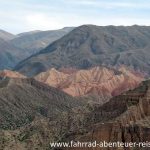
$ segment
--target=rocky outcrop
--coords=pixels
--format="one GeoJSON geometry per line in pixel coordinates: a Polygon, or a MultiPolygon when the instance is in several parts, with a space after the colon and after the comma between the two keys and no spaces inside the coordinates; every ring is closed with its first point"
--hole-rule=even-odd
{"type": "MultiPolygon", "coordinates": [[[[147,81],[142,83],[142,85],[134,90],[125,93],[119,96],[113,98],[107,103],[100,107],[96,108],[90,118],[95,118],[93,119],[95,123],[91,125],[89,125],[90,127],[89,132],[83,136],[83,135],[74,136],[77,138],[70,138],[69,141],[72,140],[84,142],[91,141],[97,141],[97,143],[104,142],[102,141],[111,142],[124,142],[122,143],[136,142],[138,145],[141,141],[146,143],[150,142],[150,81],[147,81]]],[[[137,145],[133,148],[128,148],[124,147],[120,148],[114,147],[116,148],[105,148],[99,147],[93,149],[95,150],[134,150],[132,149],[141,150],[149,150],[149,149],[148,145],[144,147],[140,147],[137,145]]],[[[71,148],[71,150],[78,150],[82,149],[83,150],[87,150],[87,148],[81,148],[77,147],[79,148],[71,148]]]]}
{"type": "Polygon", "coordinates": [[[53,68],[47,71],[48,72],[43,72],[36,76],[35,79],[42,82],[54,87],[58,88],[69,94],[73,96],[97,95],[97,96],[101,97],[101,101],[103,99],[109,99],[110,97],[118,95],[123,92],[133,88],[137,87],[140,82],[144,79],[142,75],[136,72],[136,73],[131,70],[127,68],[122,66],[117,70],[104,67],[96,67],[86,70],[73,70],[71,74],[71,69],[67,69],[69,70],[68,72],[66,68],[61,71],[59,71],[53,68]]]}
{"type": "Polygon", "coordinates": [[[5,77],[14,78],[27,78],[25,76],[15,71],[7,70],[2,70],[4,71],[0,71],[0,78],[7,78],[5,77]]]}

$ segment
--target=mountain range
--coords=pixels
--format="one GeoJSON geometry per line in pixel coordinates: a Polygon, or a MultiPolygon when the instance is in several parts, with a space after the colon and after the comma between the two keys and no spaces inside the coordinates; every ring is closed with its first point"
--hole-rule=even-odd
{"type": "Polygon", "coordinates": [[[55,41],[62,37],[68,33],[75,28],[71,27],[65,27],[65,28],[57,30],[42,31],[38,30],[29,32],[22,33],[17,35],[18,36],[10,41],[10,42],[16,46],[17,47],[25,50],[28,51],[29,55],[29,56],[36,53],[45,48],[50,44],[55,41]]]}
{"type": "MultiPolygon", "coordinates": [[[[38,30],[22,33],[16,35],[0,30],[0,150],[52,150],[56,149],[63,150],[80,150],[80,147],[74,148],[54,148],[50,147],[50,142],[65,142],[76,141],[85,142],[89,141],[124,142],[145,142],[150,141],[150,80],[148,80],[150,73],[150,26],[105,26],[83,25],[75,28],[69,27],[53,31],[42,31],[38,30]]],[[[149,150],[149,147],[135,147],[128,150],[149,150]]],[[[110,150],[110,148],[98,148],[93,150],[110,150]]],[[[127,150],[125,147],[120,148],[114,148],[114,150],[127,150]]],[[[87,147],[82,149],[87,150],[87,147]]]]}
{"type": "Polygon", "coordinates": [[[45,49],[23,61],[15,67],[16,70],[26,75],[31,76],[35,75],[41,72],[54,67],[57,69],[63,67],[67,67],[65,68],[71,67],[80,69],[84,69],[99,65],[112,66],[117,66],[124,65],[129,66],[136,70],[140,70],[142,72],[150,73],[149,63],[150,64],[149,58],[150,56],[150,50],[149,52],[150,46],[149,42],[150,40],[150,27],[146,26],[102,26],[86,25],[78,27],[71,31],[71,32],[60,39],[54,42],[47,47],[45,49]]]}
{"type": "Polygon", "coordinates": [[[21,61],[34,54],[47,46],[47,45],[60,38],[69,32],[74,28],[72,27],[67,27],[59,30],[45,31],[33,31],[25,33],[17,34],[19,35],[14,35],[5,31],[1,30],[0,31],[0,70],[7,69],[12,69],[21,61]]]}

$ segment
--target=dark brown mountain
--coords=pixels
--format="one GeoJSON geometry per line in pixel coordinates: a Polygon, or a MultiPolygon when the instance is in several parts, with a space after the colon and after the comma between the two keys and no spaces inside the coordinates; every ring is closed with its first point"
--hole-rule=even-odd
{"type": "Polygon", "coordinates": [[[0,30],[0,38],[2,38],[2,39],[7,41],[10,40],[11,40],[16,37],[16,36],[10,33],[3,30],[0,30]]]}
{"type": "Polygon", "coordinates": [[[149,52],[150,46],[149,42],[150,40],[150,27],[146,26],[105,26],[83,25],[75,29],[65,36],[49,45],[48,47],[41,51],[37,54],[25,60],[18,65],[17,65],[15,69],[29,76],[37,74],[40,72],[45,71],[53,67],[57,69],[63,67],[70,67],[84,69],[88,68],[92,66],[102,65],[111,66],[118,66],[123,64],[131,67],[137,70],[143,71],[149,73],[150,73],[150,69],[149,67],[150,63],[149,59],[150,55],[150,50],[149,52]]]}
{"type": "Polygon", "coordinates": [[[24,49],[27,51],[28,51],[29,55],[28,56],[32,55],[30,54],[36,54],[34,53],[41,51],[39,50],[43,49],[53,42],[57,40],[62,37],[68,33],[72,30],[73,30],[73,27],[65,27],[65,28],[57,30],[41,31],[38,30],[36,31],[27,32],[19,34],[17,36],[15,39],[11,40],[11,43],[15,45],[15,46],[19,48],[24,49]]]}

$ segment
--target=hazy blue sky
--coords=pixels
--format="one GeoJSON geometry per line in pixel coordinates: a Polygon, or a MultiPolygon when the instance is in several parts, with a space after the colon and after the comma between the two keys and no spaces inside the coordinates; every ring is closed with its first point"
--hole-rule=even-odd
{"type": "Polygon", "coordinates": [[[144,25],[150,25],[150,0],[0,0],[0,29],[6,30],[13,33],[18,33],[26,31],[37,30],[48,30],[61,28],[67,26],[78,26],[84,24],[108,25],[131,25],[135,24],[144,25]]]}

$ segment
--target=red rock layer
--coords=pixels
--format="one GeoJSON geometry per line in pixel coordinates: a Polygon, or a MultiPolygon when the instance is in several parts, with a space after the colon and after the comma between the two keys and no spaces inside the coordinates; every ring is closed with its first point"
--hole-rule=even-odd
{"type": "Polygon", "coordinates": [[[43,82],[51,86],[56,87],[73,96],[95,95],[98,95],[102,97],[111,97],[119,94],[130,89],[132,89],[138,86],[140,82],[144,79],[141,75],[125,67],[121,67],[117,70],[112,69],[104,67],[96,67],[86,70],[73,70],[71,74],[71,70],[70,68],[68,72],[67,69],[62,69],[66,71],[59,71],[53,68],[47,71],[48,72],[43,72],[36,76],[35,78],[39,81],[43,82]]]}

